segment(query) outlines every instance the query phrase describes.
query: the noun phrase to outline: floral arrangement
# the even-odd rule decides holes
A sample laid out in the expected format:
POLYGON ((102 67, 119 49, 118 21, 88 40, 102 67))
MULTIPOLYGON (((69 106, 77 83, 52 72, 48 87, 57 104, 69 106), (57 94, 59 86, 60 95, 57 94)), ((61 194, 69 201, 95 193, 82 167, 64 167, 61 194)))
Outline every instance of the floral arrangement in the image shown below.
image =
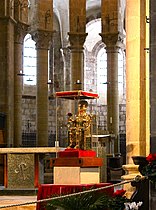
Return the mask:
POLYGON ((125 203, 125 210, 138 210, 139 208, 143 203, 144 202, 137 202, 139 203, 133 202, 129 203, 125 203))
POLYGON ((146 157, 147 163, 144 167, 143 167, 141 171, 140 171, 142 175, 148 177, 148 178, 151 182, 156 183, 156 154, 150 154, 146 157))
POLYGON ((89 192, 87 193, 74 196, 75 195, 64 198, 56 199, 57 200, 52 200, 46 204, 46 210, 54 210, 58 209, 67 210, 98 210, 123 210, 125 209, 125 203, 131 202, 132 201, 124 196, 125 192, 125 190, 117 190, 114 194, 110 196, 111 195, 106 194, 103 192, 95 192, 97 191, 89 192))
POLYGON ((110 209, 117 210, 124 210, 125 208, 125 203, 130 202, 130 198, 129 200, 125 195, 125 193, 126 191, 122 189, 120 190, 116 190, 112 196, 112 197, 109 198, 108 202, 108 206, 110 209))

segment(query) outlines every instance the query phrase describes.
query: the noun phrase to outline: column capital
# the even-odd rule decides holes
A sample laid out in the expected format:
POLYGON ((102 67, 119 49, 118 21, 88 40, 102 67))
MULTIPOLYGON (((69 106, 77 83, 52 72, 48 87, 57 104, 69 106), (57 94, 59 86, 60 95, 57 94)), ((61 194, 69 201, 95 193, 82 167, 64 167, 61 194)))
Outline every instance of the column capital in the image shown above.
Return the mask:
POLYGON ((15 26, 15 43, 19 44, 23 44, 23 41, 25 36, 28 32, 28 29, 29 25, 22 22, 18 21, 16 25, 15 26))
POLYGON ((68 32, 69 37, 70 45, 69 49, 73 49, 77 50, 75 49, 79 50, 82 49, 83 51, 83 47, 87 34, 88 36, 88 33, 84 33, 74 32, 75 33, 71 32, 68 32))
POLYGON ((32 38, 36 43, 36 48, 39 49, 48 49, 46 50, 50 49, 50 46, 52 42, 53 32, 54 31, 41 30, 37 30, 33 32, 31 32, 32 38))
POLYGON ((115 46, 122 48, 124 47, 124 41, 125 35, 123 33, 119 32, 109 33, 110 32, 106 33, 102 33, 98 34, 100 35, 102 39, 102 43, 103 41, 106 45, 106 47, 110 47, 115 46))

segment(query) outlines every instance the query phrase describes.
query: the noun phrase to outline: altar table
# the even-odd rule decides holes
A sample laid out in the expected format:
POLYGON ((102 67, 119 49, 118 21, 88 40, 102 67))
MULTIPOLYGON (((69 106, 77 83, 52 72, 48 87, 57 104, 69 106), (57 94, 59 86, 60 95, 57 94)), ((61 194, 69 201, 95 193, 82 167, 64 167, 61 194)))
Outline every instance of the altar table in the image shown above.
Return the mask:
MULTIPOLYGON (((88 184, 70 185, 65 185, 47 184, 41 184, 38 189, 37 200, 41 200, 52 197, 52 196, 57 195, 61 195, 70 194, 83 191, 83 190, 87 190, 93 187, 98 188, 111 185, 111 183, 99 183, 97 184, 88 184)), ((114 187, 109 187, 111 188, 103 189, 102 191, 110 195, 111 196, 114 192, 114 187)), ((37 205, 36 210, 45 210, 45 206, 44 208, 45 203, 37 203, 37 205)))
POLYGON ((46 154, 50 154, 58 152, 61 148, 55 149, 57 148, 47 147, 38 147, 32 148, 34 147, 28 148, 0 148, 0 154, 3 158, 4 166, 4 185, 5 189, 10 190, 16 190, 14 189, 22 190, 27 189, 27 190, 31 189, 35 190, 38 188, 39 184, 44 183, 44 158, 46 154))

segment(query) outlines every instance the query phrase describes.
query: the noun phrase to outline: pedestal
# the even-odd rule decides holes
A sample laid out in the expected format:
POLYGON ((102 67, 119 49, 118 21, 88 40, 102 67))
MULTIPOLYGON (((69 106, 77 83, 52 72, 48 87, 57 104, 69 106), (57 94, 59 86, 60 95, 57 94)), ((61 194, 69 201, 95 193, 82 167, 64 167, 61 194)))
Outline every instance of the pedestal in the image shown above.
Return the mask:
POLYGON ((54 168, 54 184, 83 184, 100 183, 100 168, 103 164, 103 159, 101 158, 97 158, 96 155, 95 151, 91 151, 75 150, 71 150, 69 149, 58 153, 58 158, 53 159, 52 158, 50 163, 52 168, 53 166, 54 168))

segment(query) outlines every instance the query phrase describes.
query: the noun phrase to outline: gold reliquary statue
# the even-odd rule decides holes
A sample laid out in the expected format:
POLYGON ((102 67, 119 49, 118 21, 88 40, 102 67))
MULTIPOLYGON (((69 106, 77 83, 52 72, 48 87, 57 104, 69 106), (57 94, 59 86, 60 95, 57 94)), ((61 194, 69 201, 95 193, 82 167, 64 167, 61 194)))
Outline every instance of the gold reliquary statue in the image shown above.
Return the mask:
MULTIPOLYGON (((81 90, 74 90, 72 91, 68 91, 56 92, 53 96, 53 97, 66 99, 69 100, 73 100, 77 103, 75 103, 76 113, 72 114, 73 113, 68 113, 67 128, 68 135, 67 139, 68 143, 68 147, 66 148, 72 148, 76 149, 89 150, 92 148, 92 115, 87 113, 88 103, 86 100, 98 99, 99 97, 97 93, 89 92, 81 90)), ((56 99, 56 103, 57 105, 57 101, 56 99)))
POLYGON ((68 121, 67 125, 68 129, 68 148, 82 149, 84 149, 82 150, 91 149, 91 120, 92 122, 91 114, 90 116, 87 112, 88 102, 84 100, 80 100, 78 104, 78 111, 76 115, 74 117, 72 113, 68 113, 68 121))

